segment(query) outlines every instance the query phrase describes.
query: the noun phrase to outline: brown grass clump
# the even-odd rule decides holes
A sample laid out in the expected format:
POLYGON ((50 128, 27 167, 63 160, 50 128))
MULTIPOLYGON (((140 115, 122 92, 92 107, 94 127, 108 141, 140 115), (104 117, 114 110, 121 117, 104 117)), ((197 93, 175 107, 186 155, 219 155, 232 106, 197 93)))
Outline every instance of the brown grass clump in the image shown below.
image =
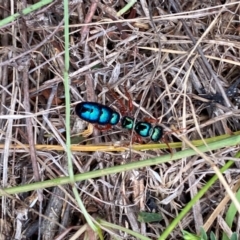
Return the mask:
MULTIPOLYGON (((121 111, 124 104, 126 113, 138 120, 152 119, 164 129, 166 141, 170 143, 173 156, 188 147, 188 141, 211 138, 227 134, 231 135, 240 130, 239 113, 240 95, 240 56, 240 26, 239 21, 240 5, 238 1, 180 1, 176 0, 162 1, 138 1, 123 14, 118 13, 126 5, 126 1, 83 1, 69 1, 70 45, 70 67, 69 76, 70 82, 72 143, 81 144, 81 150, 75 149, 72 153, 75 174, 102 169, 104 176, 76 183, 82 200, 87 211, 94 220, 101 219, 113 224, 127 228, 151 239, 157 239, 168 226, 179 214, 183 208, 214 174, 209 162, 197 153, 193 156, 120 173, 104 175, 104 169, 167 154, 170 150, 164 145, 166 150, 156 149, 141 151, 134 149, 135 136, 118 125, 106 131, 100 131, 93 126, 93 134, 87 137, 81 134, 87 125, 76 116, 74 109, 76 103, 83 101, 92 101, 104 104, 117 111, 121 111), (156 212, 162 215, 163 220, 148 223, 138 221, 140 212, 156 212), (126 151, 91 151, 91 145, 103 145, 111 147, 121 146, 126 151), (177 149, 172 147, 171 142, 183 142, 177 149), (129 99, 130 94, 134 109, 129 110, 129 99)), ((88 225, 74 198, 70 185, 63 185, 56 183, 38 191, 27 191, 27 184, 68 176, 67 159, 64 151, 66 134, 65 125, 64 59, 64 10, 62 1, 54 1, 26 15, 22 14, 22 10, 38 2, 29 0, 15 1, 0 0, 1 20, 17 12, 21 13, 19 17, 1 26, 0 97, 1 184, 3 189, 26 184, 26 189, 16 195, 7 195, 2 192, 0 228, 0 239, 83 239, 83 235, 79 237, 73 236, 79 229, 93 239, 98 237, 88 225)), ((240 231, 237 220, 227 231, 224 224, 224 218, 230 202, 225 199, 225 189, 218 180, 186 215, 177 227, 169 234, 168 239, 183 239, 181 229, 197 234, 202 226, 206 230, 211 230, 220 238, 224 232, 240 231), (216 215, 211 215, 220 206, 216 215)), ((226 161, 234 158, 239 146, 221 148, 207 153, 211 163, 220 168, 225 165, 226 161)), ((108 227, 100 222, 103 231, 104 239, 134 239, 131 234, 113 227, 108 227)), ((238 189, 238 161, 224 175, 229 185, 238 189)), ((142 144, 148 143, 150 139, 143 139, 142 144)))

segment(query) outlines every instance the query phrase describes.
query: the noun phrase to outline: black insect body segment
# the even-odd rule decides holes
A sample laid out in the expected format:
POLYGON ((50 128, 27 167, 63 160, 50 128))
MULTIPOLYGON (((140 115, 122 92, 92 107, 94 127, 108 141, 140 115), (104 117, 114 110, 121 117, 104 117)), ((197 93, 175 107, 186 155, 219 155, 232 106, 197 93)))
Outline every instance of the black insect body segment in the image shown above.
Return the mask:
POLYGON ((150 137, 151 141, 156 142, 160 141, 162 139, 163 135, 163 128, 160 126, 156 126, 152 128, 151 135, 150 137))
POLYGON ((142 137, 149 137, 152 130, 152 125, 150 123, 146 122, 137 122, 137 124, 136 124, 134 129, 138 135, 139 134, 142 137))
POLYGON ((134 128, 134 119, 130 117, 126 116, 123 116, 121 120, 121 124, 122 128, 126 129, 131 130, 134 128))
POLYGON ((95 102, 82 102, 76 105, 76 114, 82 119, 88 122, 101 125, 108 125, 106 124, 114 125, 118 124, 118 123, 120 119, 120 114, 109 107, 95 102))
MULTIPOLYGON (((82 119, 90 123, 101 125, 115 125, 119 123, 120 119, 120 114, 109 107, 95 102, 82 102, 78 104, 77 103, 75 111, 77 115, 82 119)), ((153 126, 148 122, 143 121, 135 122, 135 125, 134 123, 135 119, 127 116, 123 116, 121 119, 121 127, 128 130, 133 130, 140 136, 144 138, 149 137, 150 137, 151 141, 156 142, 160 141, 163 135, 163 128, 160 126, 153 126)))

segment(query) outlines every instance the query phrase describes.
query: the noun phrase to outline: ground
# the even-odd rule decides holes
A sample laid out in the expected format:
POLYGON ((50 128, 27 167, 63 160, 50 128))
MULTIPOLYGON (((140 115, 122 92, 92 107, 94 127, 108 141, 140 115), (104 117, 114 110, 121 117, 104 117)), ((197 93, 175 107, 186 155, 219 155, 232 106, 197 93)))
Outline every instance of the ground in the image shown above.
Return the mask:
POLYGON ((216 235, 215 239, 227 239, 235 232, 239 235, 239 223, 236 213, 240 206, 233 206, 234 198, 230 191, 237 192, 239 188, 238 165, 239 137, 240 71, 239 54, 240 46, 239 1, 189 1, 183 0, 155 1, 94 0, 60 1, 50 0, 40 1, 32 0, 10 1, 0 0, 1 59, 0 64, 0 113, 1 195, 0 239, 82 239, 87 236, 91 239, 175 239, 187 239, 186 234, 199 234, 201 230, 209 236, 211 231, 216 235), (124 129, 120 122, 112 126, 92 125, 78 117, 75 108, 78 103, 87 101, 102 104, 123 117, 132 117, 134 126, 141 121, 150 123, 148 136, 157 125, 164 129, 160 143, 152 143, 150 137, 142 138, 134 131, 124 129), (71 152, 68 144, 71 139, 71 152), (67 3, 70 10, 65 11, 67 3))

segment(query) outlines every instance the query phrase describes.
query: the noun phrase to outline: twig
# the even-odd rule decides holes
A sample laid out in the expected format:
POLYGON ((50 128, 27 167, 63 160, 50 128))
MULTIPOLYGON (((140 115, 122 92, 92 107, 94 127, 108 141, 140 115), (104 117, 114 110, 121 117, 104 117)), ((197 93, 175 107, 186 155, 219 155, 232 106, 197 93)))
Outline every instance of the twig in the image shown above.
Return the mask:
MULTIPOLYGON (((202 47, 197 46, 196 48, 198 52, 201 56, 204 63, 207 69, 211 75, 214 79, 225 101, 225 105, 228 107, 231 107, 231 105, 227 96, 226 95, 226 94, 216 75, 212 69, 211 65, 210 65, 205 56, 201 48, 202 47)), ((197 42, 193 36, 188 26, 184 20, 183 19, 179 20, 181 21, 188 35, 191 39, 194 45, 195 43, 195 46, 197 42)), ((181 11, 181 7, 180 7, 178 2, 173 0, 170 0, 171 4, 173 8, 176 12, 180 12, 181 11)), ((219 14, 221 14, 221 11, 219 11, 219 14)))
MULTIPOLYGON (((36 156, 36 151, 34 141, 34 136, 33 132, 32 119, 30 118, 26 118, 26 126, 28 137, 30 152, 34 176, 35 181, 40 181, 39 169, 38 168, 36 156)), ((30 60, 28 55, 24 60, 25 60, 25 64, 22 73, 23 82, 24 98, 24 103, 25 111, 29 113, 31 110, 30 111, 30 106, 29 99, 30 101, 29 90, 29 82, 28 74, 29 62, 30 60)), ((23 18, 22 24, 26 26, 22 28, 21 38, 23 49, 25 50, 29 49, 27 42, 27 26, 25 25, 25 21, 23 18)))

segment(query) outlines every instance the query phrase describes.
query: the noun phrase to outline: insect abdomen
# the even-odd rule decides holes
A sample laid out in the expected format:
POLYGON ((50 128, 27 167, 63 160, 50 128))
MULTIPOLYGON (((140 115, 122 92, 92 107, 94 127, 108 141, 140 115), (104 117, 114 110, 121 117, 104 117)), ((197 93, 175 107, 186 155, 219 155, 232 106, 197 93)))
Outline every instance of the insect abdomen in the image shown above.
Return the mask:
POLYGON ((115 111, 109 107, 95 102, 82 102, 78 104, 77 103, 75 110, 76 110, 76 114, 82 119, 88 122, 101 125, 105 125, 109 124, 111 125, 115 125, 119 122, 120 118, 120 114, 115 111))

